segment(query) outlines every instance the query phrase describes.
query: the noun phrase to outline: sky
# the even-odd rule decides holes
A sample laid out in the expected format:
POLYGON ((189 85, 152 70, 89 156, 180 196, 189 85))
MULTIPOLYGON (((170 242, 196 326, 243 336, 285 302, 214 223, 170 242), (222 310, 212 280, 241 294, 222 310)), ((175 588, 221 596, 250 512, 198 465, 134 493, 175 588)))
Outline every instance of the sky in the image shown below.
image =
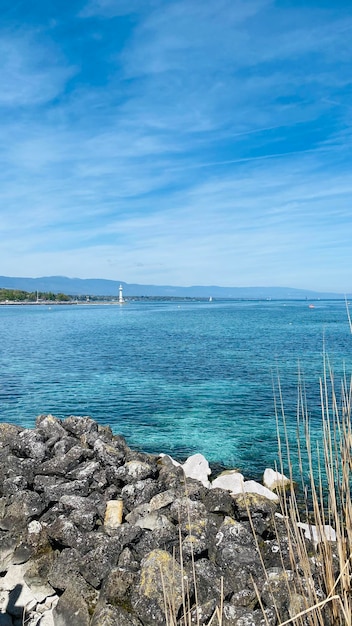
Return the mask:
POLYGON ((134 283, 164 285, 281 286, 345 293, 352 293, 352 146, 352 1, 346 0, 161 0, 0 0, 0 275, 34 277, 56 275, 85 278, 103 278, 134 283))

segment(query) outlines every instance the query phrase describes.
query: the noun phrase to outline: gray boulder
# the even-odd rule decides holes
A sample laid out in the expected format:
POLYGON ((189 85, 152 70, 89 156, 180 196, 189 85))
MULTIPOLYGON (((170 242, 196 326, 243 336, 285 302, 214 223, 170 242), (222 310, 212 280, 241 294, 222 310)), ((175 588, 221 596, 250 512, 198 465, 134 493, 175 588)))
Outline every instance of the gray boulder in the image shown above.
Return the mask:
POLYGON ((90 618, 87 604, 78 590, 74 587, 70 587, 64 591, 53 611, 54 626, 89 626, 90 622, 90 618))

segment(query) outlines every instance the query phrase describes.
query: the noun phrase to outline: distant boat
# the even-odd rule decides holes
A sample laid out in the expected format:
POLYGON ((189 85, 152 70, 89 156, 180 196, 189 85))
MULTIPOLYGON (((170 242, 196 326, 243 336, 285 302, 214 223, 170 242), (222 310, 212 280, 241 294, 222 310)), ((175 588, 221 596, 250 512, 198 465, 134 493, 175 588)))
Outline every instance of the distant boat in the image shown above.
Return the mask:
POLYGON ((316 308, 315 307, 315 305, 313 304, 309 304, 309 308, 312 309, 316 308))
POLYGON ((212 302, 213 300, 212 296, 209 297, 209 302, 212 302))

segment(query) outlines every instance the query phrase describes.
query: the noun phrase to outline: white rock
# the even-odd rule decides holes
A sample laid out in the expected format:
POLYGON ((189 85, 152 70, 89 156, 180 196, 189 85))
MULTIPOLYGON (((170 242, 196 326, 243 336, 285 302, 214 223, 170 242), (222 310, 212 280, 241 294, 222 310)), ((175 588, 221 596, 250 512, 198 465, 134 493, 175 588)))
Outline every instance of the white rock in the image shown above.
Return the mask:
POLYGON ((144 474, 149 474, 150 470, 149 464, 139 461, 128 461, 124 467, 126 468, 128 477, 132 479, 137 480, 142 479, 144 474))
POLYGON ((243 488, 244 492, 248 493, 252 493, 263 496, 275 502, 279 502, 279 498, 276 494, 266 487, 257 482, 253 480, 245 481, 243 488))
POLYGON ((28 563, 24 564, 16 565, 11 565, 4 577, 0 578, 0 584, 1 596, 9 601, 11 592, 16 588, 18 589, 18 595, 16 592, 16 599, 12 611, 15 612, 17 611, 20 616, 23 607, 33 607, 37 604, 38 600, 35 593, 29 588, 24 579, 24 575, 29 565, 28 563))
POLYGON ((235 470, 231 470, 223 473, 218 476, 211 484, 211 488, 219 488, 230 491, 233 495, 243 493, 244 477, 241 473, 235 470))
POLYGON ((304 530, 304 534, 307 539, 312 541, 316 545, 322 541, 325 538, 327 541, 336 542, 336 533, 334 529, 329 525, 325 525, 320 528, 314 525, 309 525, 308 523, 298 522, 297 525, 300 528, 304 530))
POLYGON ((151 512, 151 508, 149 503, 144 503, 136 507, 129 513, 125 516, 125 521, 129 523, 130 524, 135 525, 136 521, 137 521, 149 514, 151 512))
POLYGON ((190 456, 182 466, 184 472, 187 477, 195 479, 201 482, 204 486, 209 487, 210 485, 208 478, 208 476, 212 473, 208 462, 203 455, 198 453, 190 456))
POLYGON ((0 590, 12 591, 16 585, 21 585, 25 584, 24 581, 24 575, 30 564, 26 563, 22 564, 11 565, 8 569, 5 576, 0 578, 0 590))
POLYGON ((139 526, 140 528, 147 529, 152 531, 157 530, 162 530, 164 529, 171 530, 174 528, 172 524, 168 518, 164 515, 160 515, 156 512, 152 512, 136 521, 135 526, 139 526))
POLYGON ((0 614, 5 612, 8 601, 8 597, 9 593, 8 591, 1 590, 0 593, 0 614))
POLYGON ((43 602, 46 598, 54 593, 54 590, 49 583, 41 582, 35 583, 37 582, 33 581, 28 585, 29 590, 33 595, 35 600, 36 600, 35 604, 43 602))
POLYGON ((285 520, 289 519, 289 516, 285 516, 281 513, 279 512, 275 512, 276 513, 274 514, 276 518, 277 516, 277 518, 282 520, 287 519, 285 520))
POLYGON ((47 612, 43 614, 43 615, 38 623, 38 626, 55 626, 52 610, 51 610, 47 612))
POLYGON ((172 503, 176 499, 175 489, 170 489, 163 492, 159 493, 152 497, 150 501, 150 511, 153 511, 161 509, 172 503))
POLYGON ((28 533, 31 534, 38 534, 40 533, 42 529, 42 525, 39 521, 33 520, 28 525, 28 533))
POLYGON ((264 486, 271 490, 278 488, 283 488, 290 484, 290 480, 283 474, 279 473, 279 472, 269 468, 264 470, 263 478, 263 482, 264 486))

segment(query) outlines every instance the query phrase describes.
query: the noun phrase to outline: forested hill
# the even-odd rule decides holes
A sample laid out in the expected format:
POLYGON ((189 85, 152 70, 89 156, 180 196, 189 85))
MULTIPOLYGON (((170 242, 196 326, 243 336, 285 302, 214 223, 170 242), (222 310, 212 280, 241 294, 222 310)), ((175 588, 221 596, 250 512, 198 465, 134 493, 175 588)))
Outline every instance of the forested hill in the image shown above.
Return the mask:
POLYGON ((101 279, 90 279, 70 278, 62 276, 53 276, 36 278, 0 276, 0 288, 23 290, 29 292, 46 292, 70 294, 72 296, 86 295, 107 296, 118 296, 119 284, 123 286, 123 296, 141 296, 223 298, 243 298, 264 299, 268 298, 279 299, 325 299, 344 298, 343 294, 318 292, 287 287, 237 287, 207 286, 189 286, 191 287, 129 284, 123 281, 117 281, 101 279))

